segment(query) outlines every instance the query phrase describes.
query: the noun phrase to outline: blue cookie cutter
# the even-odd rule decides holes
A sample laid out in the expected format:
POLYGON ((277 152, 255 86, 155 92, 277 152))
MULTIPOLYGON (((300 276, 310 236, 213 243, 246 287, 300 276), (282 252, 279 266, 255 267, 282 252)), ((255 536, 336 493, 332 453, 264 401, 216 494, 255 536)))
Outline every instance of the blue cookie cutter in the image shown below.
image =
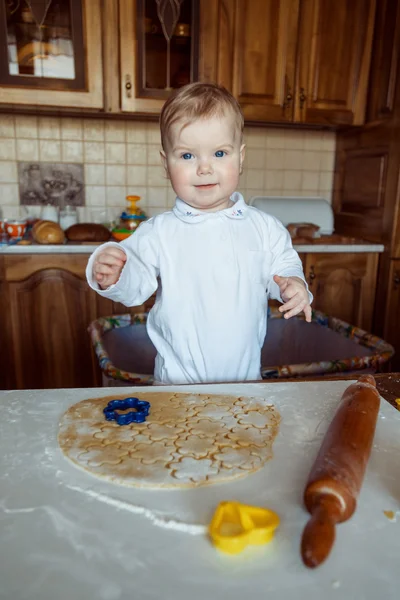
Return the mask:
POLYGON ((129 397, 121 400, 115 399, 116 400, 111 400, 103 410, 106 420, 111 421, 115 421, 119 425, 127 425, 131 423, 141 423, 145 421, 150 411, 150 403, 134 397, 129 397), (126 410, 130 408, 136 409, 127 413, 119 414, 116 410, 126 410))

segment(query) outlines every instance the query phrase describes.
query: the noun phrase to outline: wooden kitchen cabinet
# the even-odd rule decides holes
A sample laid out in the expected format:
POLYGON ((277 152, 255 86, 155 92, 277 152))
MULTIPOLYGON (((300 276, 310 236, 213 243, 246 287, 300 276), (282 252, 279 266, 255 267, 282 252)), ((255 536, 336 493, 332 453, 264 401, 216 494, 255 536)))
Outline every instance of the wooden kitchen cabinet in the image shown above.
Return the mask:
POLYGON ((85 270, 88 258, 88 254, 20 254, 0 257, 0 299, 4 325, 2 334, 3 346, 6 355, 0 366, 0 385, 7 389, 20 389, 86 387, 101 385, 100 372, 97 362, 93 355, 87 327, 94 319, 108 315, 149 310, 149 306, 141 306, 130 309, 101 297, 88 287, 85 277, 85 270))
POLYGON ((400 35, 400 0, 380 0, 377 11, 372 56, 366 122, 378 124, 391 119, 394 115, 395 94, 397 79, 399 75, 400 35))
POLYGON ((291 122, 339 125, 359 124, 364 122, 375 12, 375 0, 280 0, 204 0, 201 4, 201 73, 204 79, 217 81, 230 89, 241 104, 247 121, 291 122))
POLYGON ((46 107, 50 106, 86 109, 103 109, 103 98, 102 41, 102 0, 72 0, 68 2, 10 2, 6 0, 0 0, 0 28, 2 32, 0 47, 0 103, 8 105, 33 106, 46 107))
POLYGON ((238 0, 210 0, 201 3, 202 18, 200 66, 205 80, 216 81, 230 90, 240 103, 246 120, 255 121, 288 122, 293 120, 294 91, 296 56, 297 30, 299 11, 299 0, 238 0))
POLYGON ((390 260, 388 292, 386 296, 386 307, 384 315, 384 339, 395 347, 396 352, 390 363, 390 371, 400 371, 400 354, 399 350, 400 330, 400 259, 390 260))
POLYGON ((310 290, 314 296, 312 307, 325 313, 330 316, 339 318, 350 324, 371 332, 372 328, 378 260, 378 253, 308 253, 303 256, 303 268, 310 290))
POLYGON ((127 112, 158 113, 172 90, 198 79, 199 11, 199 0, 185 0, 181 2, 158 2, 154 0, 124 0, 119 3, 119 16, 120 80, 121 110, 127 112))

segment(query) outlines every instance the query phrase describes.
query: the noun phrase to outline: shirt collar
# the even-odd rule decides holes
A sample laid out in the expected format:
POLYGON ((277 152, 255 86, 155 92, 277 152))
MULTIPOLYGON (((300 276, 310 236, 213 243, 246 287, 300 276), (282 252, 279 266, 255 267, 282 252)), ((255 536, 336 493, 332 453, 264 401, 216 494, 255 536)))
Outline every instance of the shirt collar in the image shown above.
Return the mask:
POLYGON ((212 212, 200 211, 190 206, 178 197, 176 198, 176 202, 173 211, 176 217, 185 222, 192 223, 198 223, 208 219, 215 218, 222 215, 234 219, 243 219, 246 215, 248 206, 246 204, 242 195, 238 192, 234 192, 230 198, 234 205, 220 211, 212 212))

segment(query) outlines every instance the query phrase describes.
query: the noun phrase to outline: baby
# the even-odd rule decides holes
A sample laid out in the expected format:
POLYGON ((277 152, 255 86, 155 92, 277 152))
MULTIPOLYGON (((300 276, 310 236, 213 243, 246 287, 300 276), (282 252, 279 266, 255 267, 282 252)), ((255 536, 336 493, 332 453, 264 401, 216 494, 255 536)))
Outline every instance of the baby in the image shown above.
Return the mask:
POLYGON ((311 295, 308 291, 299 257, 292 245, 289 233, 277 219, 245 204, 243 197, 236 190, 244 159, 243 116, 237 101, 223 88, 213 84, 193 83, 179 89, 167 101, 162 109, 160 121, 162 148, 161 157, 166 173, 177 196, 174 208, 145 222, 127 239, 121 243, 109 242, 99 247, 90 257, 87 268, 87 278, 90 286, 103 296, 128 306, 141 305, 157 290, 156 303, 148 315, 147 332, 157 350, 154 379, 161 384, 260 380, 260 356, 266 333, 268 297, 281 301, 285 319, 303 312, 307 321, 311 321, 311 295))

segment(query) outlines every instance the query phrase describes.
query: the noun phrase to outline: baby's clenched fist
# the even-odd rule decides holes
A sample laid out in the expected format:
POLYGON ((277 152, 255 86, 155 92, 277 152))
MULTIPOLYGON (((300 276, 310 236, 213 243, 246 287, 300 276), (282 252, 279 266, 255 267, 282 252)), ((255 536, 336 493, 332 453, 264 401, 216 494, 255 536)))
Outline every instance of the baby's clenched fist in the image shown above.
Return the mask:
POLYGON ((96 256, 93 267, 93 276, 101 289, 105 289, 114 284, 118 281, 123 268, 127 259, 125 252, 115 247, 110 246, 106 248, 96 256))

